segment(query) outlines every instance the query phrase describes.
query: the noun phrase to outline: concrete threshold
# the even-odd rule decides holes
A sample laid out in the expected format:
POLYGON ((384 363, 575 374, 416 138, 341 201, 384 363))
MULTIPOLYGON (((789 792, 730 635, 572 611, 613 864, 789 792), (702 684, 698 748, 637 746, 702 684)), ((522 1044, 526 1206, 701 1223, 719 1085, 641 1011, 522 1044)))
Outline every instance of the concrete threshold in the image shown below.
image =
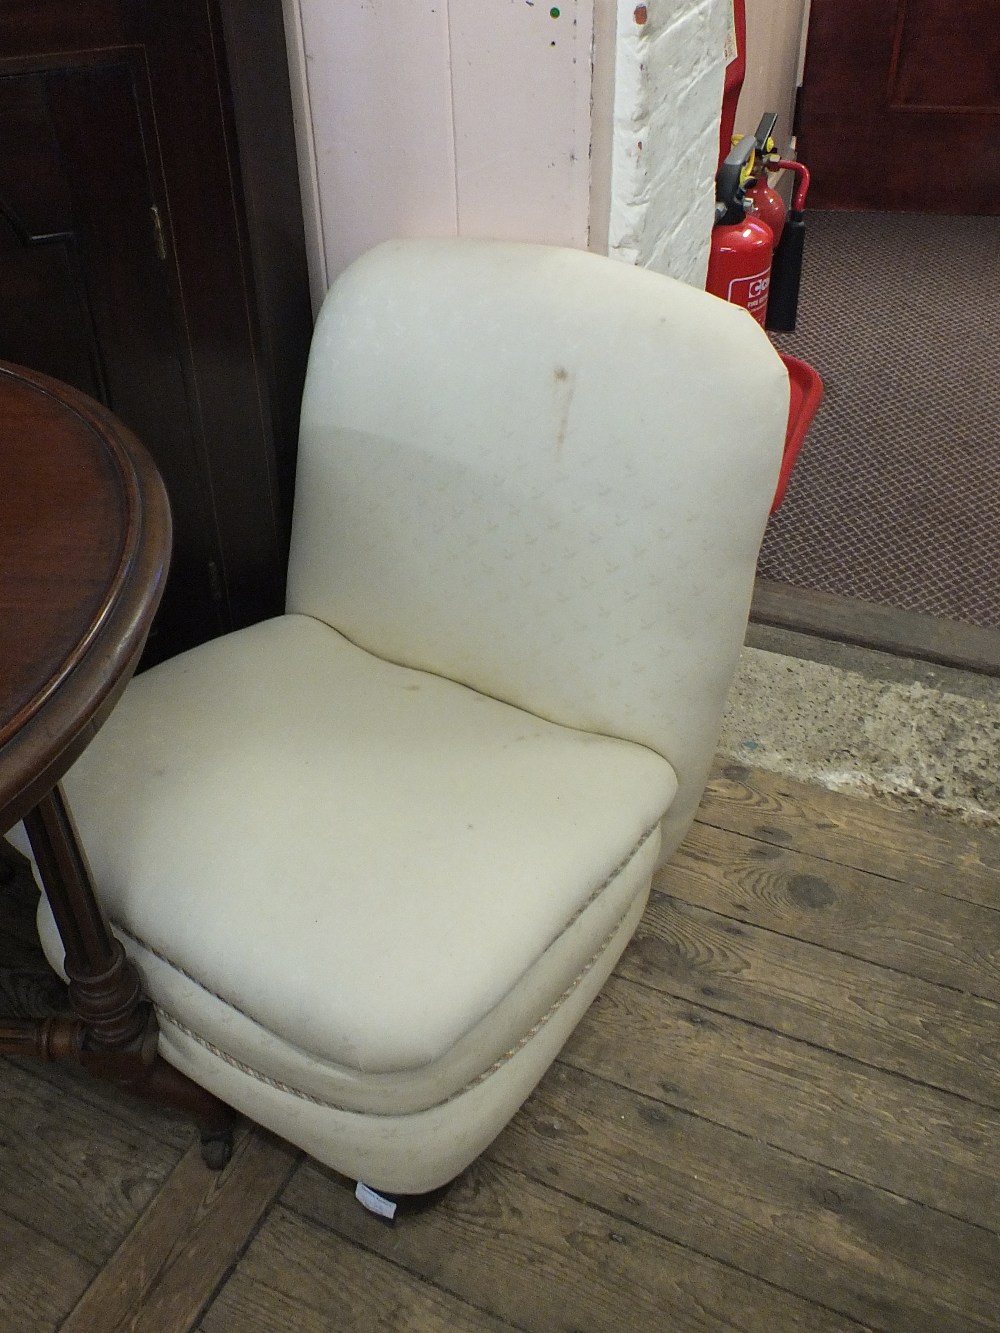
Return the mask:
POLYGON ((978 824, 1000 825, 1000 680, 785 632, 751 626, 725 715, 718 753, 750 765, 845 792, 885 797, 912 807, 930 809, 978 824))

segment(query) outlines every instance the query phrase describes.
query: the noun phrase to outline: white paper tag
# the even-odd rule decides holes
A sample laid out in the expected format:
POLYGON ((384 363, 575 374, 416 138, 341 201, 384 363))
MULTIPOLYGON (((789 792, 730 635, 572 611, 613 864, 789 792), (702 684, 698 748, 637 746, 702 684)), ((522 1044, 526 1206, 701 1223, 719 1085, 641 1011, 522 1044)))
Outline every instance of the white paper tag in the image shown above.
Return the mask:
POLYGON ((359 1181, 356 1186, 355 1195, 358 1201, 367 1209, 375 1214, 391 1220, 396 1216, 397 1204, 359 1181))
POLYGON ((726 67, 739 56, 735 11, 735 5, 731 2, 729 12, 729 24, 724 51, 724 59, 726 67))

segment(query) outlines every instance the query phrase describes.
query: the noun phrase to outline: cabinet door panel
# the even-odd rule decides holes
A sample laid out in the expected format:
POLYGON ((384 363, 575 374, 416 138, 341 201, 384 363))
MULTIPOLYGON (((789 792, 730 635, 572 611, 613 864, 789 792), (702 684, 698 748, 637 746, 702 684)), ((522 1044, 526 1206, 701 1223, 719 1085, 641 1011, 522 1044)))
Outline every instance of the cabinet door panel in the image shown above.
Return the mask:
POLYGON ((66 381, 100 399, 106 399, 97 346, 77 248, 72 206, 59 155, 59 146, 48 112, 43 79, 38 77, 0 78, 0 269, 5 297, 0 308, 0 353, 66 381))
POLYGON ((139 435, 155 458, 171 495, 175 529, 175 554, 163 606, 151 641, 154 656, 162 641, 172 649, 211 636, 221 625, 210 572, 218 559, 204 481, 206 468, 193 439, 162 225, 137 97, 144 81, 136 78, 137 54, 122 52, 111 58, 0 78, 0 200, 8 222, 2 279, 14 278, 18 297, 0 309, 0 355, 64 379, 101 399, 139 435))
POLYGON ((172 577, 151 639, 154 657, 166 656, 213 635, 281 611, 298 415, 311 323, 280 0, 41 0, 5 0, 0 7, 0 281, 9 300, 0 312, 0 355, 48 371, 106 401, 137 433, 152 451, 167 483, 176 524, 172 577))

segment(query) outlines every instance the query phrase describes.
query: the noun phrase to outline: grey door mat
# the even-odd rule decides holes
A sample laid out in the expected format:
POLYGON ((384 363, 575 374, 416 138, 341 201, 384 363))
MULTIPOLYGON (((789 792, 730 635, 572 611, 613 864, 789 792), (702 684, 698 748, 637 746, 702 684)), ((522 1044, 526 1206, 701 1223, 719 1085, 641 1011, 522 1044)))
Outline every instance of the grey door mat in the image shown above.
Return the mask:
MULTIPOLYGON (((980 642, 975 653, 1000 660, 1000 414, 1000 375, 996 371, 997 293, 1000 276, 1000 218, 901 214, 823 212, 810 214, 802 298, 797 333, 774 337, 778 347, 813 364, 825 380, 825 401, 808 435, 784 504, 769 525, 757 570, 766 587, 802 590, 955 624, 938 635, 947 647, 964 625, 998 633, 980 642)), ((921 654, 921 644, 904 645, 890 649, 921 654)), ((808 614, 823 619, 814 600, 808 614)))

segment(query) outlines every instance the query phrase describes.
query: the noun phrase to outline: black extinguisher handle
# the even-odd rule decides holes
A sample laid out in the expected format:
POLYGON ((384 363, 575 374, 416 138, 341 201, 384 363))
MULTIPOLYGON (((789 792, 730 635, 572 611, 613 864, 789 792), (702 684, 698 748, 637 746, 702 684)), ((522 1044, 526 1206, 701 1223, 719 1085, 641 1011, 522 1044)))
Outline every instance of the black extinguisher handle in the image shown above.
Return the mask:
POLYGON ((747 136, 734 146, 721 164, 716 177, 716 224, 728 225, 741 222, 745 216, 744 199, 744 183, 746 170, 756 149, 755 139, 747 136))
POLYGON ((773 112, 765 112, 754 133, 754 143, 759 154, 763 157, 769 152, 773 152, 774 142, 774 134, 779 113, 773 112))

